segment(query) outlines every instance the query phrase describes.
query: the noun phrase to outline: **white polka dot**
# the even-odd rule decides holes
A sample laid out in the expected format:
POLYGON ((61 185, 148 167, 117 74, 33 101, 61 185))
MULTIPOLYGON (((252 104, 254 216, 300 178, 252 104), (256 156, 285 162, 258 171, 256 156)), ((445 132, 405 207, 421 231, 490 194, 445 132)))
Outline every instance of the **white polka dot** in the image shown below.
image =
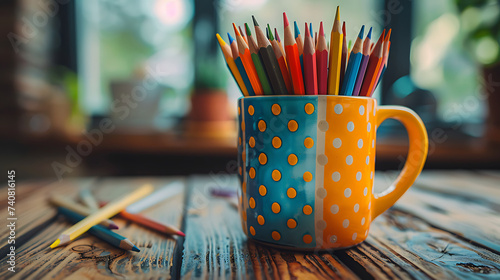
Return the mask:
POLYGON ((376 110, 373 110, 373 116, 376 116, 376 110))
POLYGON ((349 226, 349 221, 350 220, 346 219, 343 221, 343 227, 346 228, 349 226))
POLYGON ((351 189, 350 188, 346 188, 344 192, 345 197, 348 198, 351 196, 351 189))
POLYGON ((341 114, 343 112, 343 108, 341 104, 336 104, 334 107, 334 112, 337 114, 341 114))
POLYGON ((346 162, 349 166, 350 165, 353 163, 353 157, 350 155, 349 154, 346 158, 346 162))
POLYGON ((373 170, 370 175, 370 179, 373 179, 373 170))
POLYGON ((366 196, 368 192, 368 188, 366 187, 365 187, 363 192, 364 196, 366 196))
POLYGON ((375 140, 372 140, 372 148, 374 148, 375 144, 375 140))
POLYGON ((368 209, 372 208, 371 207, 371 201, 368 205, 368 209))
POLYGON ((339 172, 335 172, 332 174, 332 178, 334 182, 338 182, 340 180, 341 176, 339 172))
POLYGON ((325 221, 323 220, 319 220, 321 221, 318 221, 316 226, 319 230, 323 230, 325 229, 327 225, 325 221))
POLYGON ((331 209, 330 209, 332 214, 337 214, 339 210, 339 206, 335 204, 336 205, 332 205, 331 209))
POLYGON ((366 158, 366 164, 369 165, 370 158, 368 155, 366 158))
POLYGON ((354 207, 354 211, 356 214, 359 210, 359 204, 355 204, 354 207))
POLYGON ((330 242, 333 243, 335 243, 337 240, 337 236, 336 235, 332 235, 330 238, 330 242))
POLYGON ((324 166, 325 165, 328 163, 328 158, 327 156, 323 154, 324 155, 320 155, 317 157, 317 161, 319 164, 324 166))
POLYGON ((368 122, 367 127, 367 131, 370 132, 371 130, 371 124, 372 123, 368 122))
POLYGON ((362 173, 358 171, 356 175, 357 182, 358 181, 360 181, 362 177, 362 173))
POLYGON ((364 225, 365 223, 365 217, 363 217, 361 221, 361 225, 364 225))
POLYGON ((340 138, 337 138, 333 140, 333 146, 336 148, 340 148, 342 144, 342 142, 340 138))
POLYGON ((357 233, 354 233, 352 236, 352 240, 355 240, 357 237, 357 233))
POLYGON ((362 104, 359 108, 359 112, 361 116, 362 115, 365 113, 365 108, 362 104))
POLYGON ((325 188, 318 188, 316 192, 317 196, 321 199, 324 199, 326 197, 327 193, 327 192, 325 188))
POLYGON ((325 132, 329 129, 329 125, 327 121, 323 120, 322 120, 318 122, 318 127, 321 131, 325 132))
POLYGON ((369 235, 368 234, 368 230, 365 231, 365 236, 369 235))
POLYGON ((360 148, 360 150, 363 146, 363 140, 361 139, 359 139, 357 145, 358 143, 358 148, 360 148))
POLYGON ((348 131, 351 132, 354 130, 354 124, 352 121, 348 123, 347 126, 348 131))

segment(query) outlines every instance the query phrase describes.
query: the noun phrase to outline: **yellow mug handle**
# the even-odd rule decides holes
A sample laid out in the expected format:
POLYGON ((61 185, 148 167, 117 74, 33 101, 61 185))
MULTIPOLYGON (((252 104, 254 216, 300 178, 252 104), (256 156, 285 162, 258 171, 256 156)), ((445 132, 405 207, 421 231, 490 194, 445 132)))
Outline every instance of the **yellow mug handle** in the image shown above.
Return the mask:
POLYGON ((377 194, 372 194, 373 207, 372 214, 372 220, 394 205, 399 198, 405 193, 414 182, 422 170, 428 153, 428 136, 424 124, 418 115, 413 111, 405 107, 397 106, 381 106, 377 111, 377 128, 384 121, 389 118, 400 121, 405 127, 408 133, 409 143, 409 150, 405 164, 402 171, 394 182, 389 188, 382 192, 377 194))

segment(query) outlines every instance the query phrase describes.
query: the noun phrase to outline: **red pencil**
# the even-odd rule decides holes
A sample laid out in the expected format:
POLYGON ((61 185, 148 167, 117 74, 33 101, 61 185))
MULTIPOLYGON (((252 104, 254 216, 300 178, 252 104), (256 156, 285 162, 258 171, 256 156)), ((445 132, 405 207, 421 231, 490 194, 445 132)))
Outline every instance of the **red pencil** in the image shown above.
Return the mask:
POLYGON ((379 68, 380 68, 383 52, 383 42, 385 34, 385 29, 377 41, 371 54, 369 59, 367 68, 359 96, 368 96, 371 94, 379 68))
POLYGON ((317 95, 318 93, 316 58, 315 49, 310 32, 306 22, 305 27, 304 45, 303 54, 304 71, 305 87, 306 87, 305 92, 308 95, 317 95))
POLYGON ((287 18, 286 13, 283 13, 284 27, 284 41, 285 45, 286 59, 289 71, 292 79, 292 83, 293 89, 294 94, 303 95, 305 94, 304 83, 302 72, 297 44, 292 34, 291 27, 287 18))
POLYGON ((317 79, 318 81, 318 94, 323 95, 327 95, 328 75, 328 49, 325 36, 322 22, 320 22, 320 27, 316 52, 317 79))
POLYGON ((390 44, 390 38, 392 29, 389 29, 389 30, 384 40, 383 49, 383 53, 380 67, 379 67, 374 84, 369 95, 369 96, 373 95, 373 93, 375 90, 381 75, 383 69, 388 57, 388 53, 390 44))
POLYGON ((122 210, 119 215, 128 220, 144 226, 162 233, 173 235, 185 236, 185 234, 177 228, 163 224, 162 223, 146 217, 142 215, 138 214, 134 214, 127 212, 124 210, 122 210))

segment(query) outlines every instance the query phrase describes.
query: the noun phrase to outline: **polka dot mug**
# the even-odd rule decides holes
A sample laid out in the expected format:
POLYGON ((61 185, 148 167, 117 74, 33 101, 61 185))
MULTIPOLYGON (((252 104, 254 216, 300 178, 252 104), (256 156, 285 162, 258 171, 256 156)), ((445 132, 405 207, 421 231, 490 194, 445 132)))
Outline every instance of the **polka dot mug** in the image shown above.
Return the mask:
POLYGON ((239 208, 244 232, 251 239, 284 248, 304 250, 316 250, 344 248, 358 244, 366 239, 371 221, 394 204, 413 183, 423 168, 428 149, 427 133, 421 119, 410 109, 397 106, 382 106, 377 108, 376 99, 365 97, 322 95, 316 96, 258 96, 239 98, 238 103, 239 123, 238 158, 241 187, 239 194, 239 208), (396 119, 403 123, 408 131, 409 139, 409 152, 407 161, 401 173, 394 183, 384 193, 372 193, 374 173, 376 132, 378 126, 387 118, 396 119))

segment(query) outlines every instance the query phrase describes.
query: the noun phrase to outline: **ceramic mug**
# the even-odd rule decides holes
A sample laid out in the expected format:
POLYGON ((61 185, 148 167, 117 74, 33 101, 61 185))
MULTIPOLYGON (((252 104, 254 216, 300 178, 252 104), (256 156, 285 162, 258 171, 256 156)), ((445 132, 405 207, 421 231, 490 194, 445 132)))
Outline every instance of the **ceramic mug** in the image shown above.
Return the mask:
POLYGON ((238 102, 239 127, 238 132, 238 158, 241 187, 239 191, 239 207, 243 230, 249 238, 275 246, 292 249, 308 250, 344 248, 358 244, 366 239, 372 221, 396 202, 413 183, 423 168, 428 149, 428 139, 424 125, 418 115, 408 108, 397 106, 377 106, 376 99, 365 97, 322 95, 316 96, 256 96, 240 98, 238 102), (374 175, 376 131, 378 126, 388 118, 399 120, 406 127, 409 137, 409 149, 408 158, 401 173, 394 183, 383 193, 376 194, 372 193, 374 175))

